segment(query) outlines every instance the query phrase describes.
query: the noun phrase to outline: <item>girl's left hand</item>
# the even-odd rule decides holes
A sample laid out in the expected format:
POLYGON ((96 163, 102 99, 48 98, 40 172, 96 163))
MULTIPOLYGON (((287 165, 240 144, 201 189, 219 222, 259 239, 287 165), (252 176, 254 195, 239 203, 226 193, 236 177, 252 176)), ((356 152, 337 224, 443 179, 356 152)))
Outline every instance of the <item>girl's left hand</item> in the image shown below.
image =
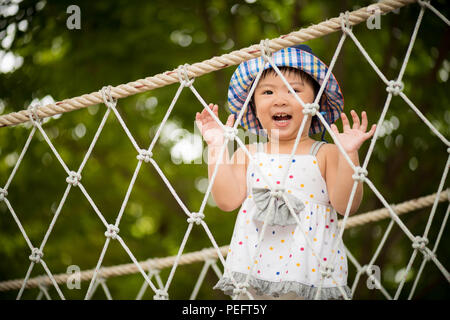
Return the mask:
POLYGON ((376 128, 376 124, 373 124, 370 131, 366 132, 368 122, 366 113, 364 110, 362 113, 362 122, 361 124, 357 113, 353 110, 351 110, 351 114, 353 119, 353 128, 350 127, 349 121, 345 113, 341 112, 341 118, 343 126, 343 132, 339 133, 337 126, 332 123, 330 127, 345 151, 349 153, 357 152, 361 146, 363 142, 373 136, 375 132, 376 128))

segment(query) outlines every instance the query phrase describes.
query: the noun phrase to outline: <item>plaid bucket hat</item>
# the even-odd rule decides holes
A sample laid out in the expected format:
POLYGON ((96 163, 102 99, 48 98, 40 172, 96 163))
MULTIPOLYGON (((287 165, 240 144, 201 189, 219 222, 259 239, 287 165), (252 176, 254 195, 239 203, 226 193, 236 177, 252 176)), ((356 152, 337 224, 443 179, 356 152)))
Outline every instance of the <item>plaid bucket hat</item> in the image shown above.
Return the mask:
MULTIPOLYGON (((228 108, 237 118, 244 104, 253 83, 256 78, 261 66, 265 70, 273 67, 269 63, 264 61, 263 57, 259 57, 241 63, 234 72, 231 78, 228 91, 228 108)), ((315 56, 309 46, 303 44, 282 49, 273 53, 272 58, 273 63, 278 67, 291 67, 299 69, 311 76, 321 86, 328 70, 328 66, 315 56)), ((344 99, 338 83, 333 74, 331 73, 319 103, 319 110, 328 124, 332 124, 339 118, 344 106, 344 99)), ((248 106, 241 120, 240 125, 254 134, 266 136, 265 132, 249 106, 248 106)), ((311 122, 309 134, 315 134, 323 131, 322 140, 325 133, 325 128, 322 124, 317 116, 313 116, 311 122)))

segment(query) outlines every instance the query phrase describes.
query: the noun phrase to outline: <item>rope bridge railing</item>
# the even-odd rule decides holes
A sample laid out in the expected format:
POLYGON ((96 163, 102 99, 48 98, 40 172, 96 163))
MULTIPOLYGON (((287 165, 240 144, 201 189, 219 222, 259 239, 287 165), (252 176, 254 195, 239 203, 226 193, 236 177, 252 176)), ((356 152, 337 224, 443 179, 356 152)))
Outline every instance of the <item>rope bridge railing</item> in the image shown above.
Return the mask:
MULTIPOLYGON (((368 265, 362 267, 348 251, 349 258, 357 268, 356 285, 361 274, 368 273, 381 250, 394 224, 398 225, 412 243, 413 252, 406 268, 405 274, 393 298, 375 278, 374 281, 388 299, 398 299, 403 287, 408 273, 418 253, 424 254, 422 264, 409 297, 412 298, 418 280, 426 263, 431 260, 449 283, 450 279, 448 271, 437 258, 436 251, 448 217, 448 208, 432 250, 428 246, 428 235, 439 201, 448 201, 448 190, 443 193, 445 183, 450 163, 450 155, 445 166, 424 232, 421 236, 414 236, 399 217, 398 208, 391 206, 368 177, 367 166, 373 151, 381 126, 393 96, 400 96, 407 104, 444 144, 450 153, 450 143, 432 124, 403 92, 402 78, 426 8, 431 8, 430 2, 418 1, 421 7, 401 69, 396 80, 388 80, 378 68, 353 33, 351 27, 367 18, 372 14, 365 8, 343 14, 339 17, 271 41, 267 40, 236 53, 213 58, 202 63, 189 66, 185 65, 173 71, 113 88, 109 86, 100 91, 47 106, 31 106, 26 110, 0 117, 0 125, 6 126, 28 121, 33 125, 20 155, 4 187, 0 189, 0 201, 4 202, 20 230, 31 252, 29 258, 31 262, 16 298, 21 298, 28 284, 32 270, 36 264, 40 264, 61 299, 65 299, 57 281, 46 264, 44 258, 44 249, 69 193, 72 188, 79 188, 105 227, 105 242, 95 269, 91 271, 89 287, 84 298, 89 300, 99 285, 103 288, 107 297, 111 297, 102 274, 105 269, 101 267, 106 252, 112 240, 117 240, 132 261, 134 266, 145 280, 140 295, 148 285, 155 292, 154 299, 168 299, 168 290, 172 282, 177 266, 181 263, 186 243, 195 224, 203 227, 221 264, 226 266, 222 249, 218 246, 208 226, 203 219, 205 206, 217 173, 220 162, 216 163, 215 168, 199 210, 195 212, 189 210, 181 200, 153 157, 152 150, 183 89, 188 87, 225 133, 225 141, 220 150, 218 158, 223 159, 225 149, 229 141, 235 140, 243 149, 251 161, 256 161, 237 135, 237 128, 261 75, 260 71, 253 84, 249 95, 233 127, 224 126, 211 110, 193 85, 194 78, 206 73, 259 56, 273 67, 295 98, 303 107, 305 116, 299 130, 290 159, 292 159, 308 117, 316 115, 328 131, 337 147, 354 171, 354 183, 344 216, 336 230, 337 235, 336 239, 341 239, 344 231, 351 218, 348 217, 358 182, 365 182, 385 207, 384 215, 390 217, 391 221, 374 255, 368 265), (351 38, 371 66, 386 85, 387 97, 373 137, 362 166, 355 167, 323 117, 318 111, 318 100, 325 87, 344 42, 347 37, 351 38), (120 235, 119 226, 127 203, 143 163, 151 163, 187 217, 187 228, 165 284, 161 280, 157 273, 145 272, 143 265, 139 263, 120 235), (67 174, 67 186, 40 246, 35 246, 30 240, 12 206, 8 199, 8 188, 36 132, 38 130, 67 174), (136 151, 137 164, 114 224, 107 221, 81 182, 83 170, 91 154, 108 118, 113 113, 136 151), (339 30, 342 34, 316 99, 313 103, 305 104, 292 88, 271 59, 271 52, 339 30), (70 111, 101 102, 105 104, 107 108, 94 137, 80 165, 76 171, 70 169, 66 164, 42 127, 42 119, 58 113, 70 111), (148 148, 141 148, 134 138, 116 108, 117 99, 175 82, 181 83, 159 127, 148 148), (157 282, 157 287, 151 279, 154 275, 157 282)), ((334 278, 332 264, 335 258, 337 249, 327 263, 321 263, 321 281, 315 297, 320 300, 320 291, 325 278, 334 278)), ((226 275, 232 279, 234 287, 233 298, 241 294, 247 294, 249 298, 254 299, 247 289, 249 276, 253 271, 253 265, 244 283, 237 283, 230 273, 226 275)), ((415 1, 397 1, 391 0, 377 3, 382 13, 388 12, 415 1)), ((276 188, 259 166, 256 166, 271 189, 280 192, 297 224, 301 225, 282 189, 276 188)), ((202 279, 210 265, 219 276, 220 271, 214 261, 208 259, 198 279, 202 279)), ((320 263, 322 258, 315 252, 307 235, 303 234, 306 242, 320 263)), ((46 288, 40 284, 39 299, 44 295, 49 298, 46 288)), ((262 241, 267 223, 264 223, 258 242, 262 241)), ((196 283, 192 297, 196 295, 200 282, 196 283)), ((283 187, 289 166, 287 166, 281 186, 283 187)), ((349 299, 345 292, 340 288, 343 299, 349 299)), ((440 14, 436 14, 447 24, 448 20, 440 14)), ((334 245, 335 250, 338 241, 334 245)))
MULTIPOLYGON (((260 50, 259 45, 252 45, 252 46, 238 50, 194 64, 187 66, 186 70, 188 77, 192 78, 199 77, 208 73, 222 69, 242 62, 260 56, 260 50)), ((270 48, 275 51, 341 30, 340 18, 336 17, 315 25, 298 30, 269 41, 270 48)), ((156 75, 137 80, 126 84, 122 84, 115 87, 111 87, 111 93, 113 98, 117 99, 144 92, 179 82, 177 74, 177 69, 156 75)), ((39 107, 36 110, 36 114, 40 119, 71 111, 97 104, 104 103, 100 92, 96 91, 91 93, 39 107)), ((29 110, 23 110, 0 116, 0 126, 10 126, 29 121, 29 110)), ((384 0, 376 4, 381 15, 392 11, 414 2, 416 0, 384 0)), ((365 7, 350 12, 348 17, 350 25, 356 25, 367 20, 373 14, 365 7)))
MULTIPOLYGON (((183 254, 180 258, 178 265, 184 265, 199 262, 205 262, 204 267, 199 276, 196 287, 200 287, 204 281, 205 274, 209 267, 212 267, 220 279, 221 272, 217 270, 217 253, 215 248, 206 248, 199 251, 183 254)), ((389 211, 385 208, 379 209, 357 215, 349 218, 345 226, 346 229, 355 227, 389 218, 389 211)), ((102 287, 106 286, 106 280, 109 278, 122 276, 139 273, 139 271, 134 263, 106 267, 102 267, 99 271, 102 287)), ((404 214, 431 206, 436 198, 436 193, 431 195, 411 200, 395 205, 391 205, 398 215, 404 214)), ((173 265, 177 256, 172 256, 161 258, 154 258, 139 262, 140 266, 147 272, 150 278, 153 276, 158 277, 160 270, 174 266, 173 265)), ((47 288, 52 285, 52 280, 47 276, 43 275, 27 280, 26 289, 36 288, 40 288, 39 296, 45 292, 46 297, 51 298, 48 294, 47 288)), ((23 283, 24 279, 17 279, 0 282, 0 291, 19 290, 23 283)), ((360 265, 348 249, 346 249, 351 258, 350 260, 358 271, 353 286, 353 293, 362 272, 369 273, 369 267, 360 265)), ((79 272, 78 279, 81 281, 88 281, 92 279, 94 270, 87 270, 79 272)), ((66 273, 54 275, 55 283, 64 284, 70 279, 71 275, 66 273)), ((442 192, 438 201, 441 202, 448 201, 450 189, 448 189, 444 192, 442 192)), ((142 298, 146 287, 145 280, 137 296, 137 299, 142 298)), ((221 254, 225 256, 230 246, 226 245, 220 247, 221 254)), ((190 299, 196 299, 196 291, 191 294, 190 299)), ((343 222, 339 220, 339 225, 343 222)))

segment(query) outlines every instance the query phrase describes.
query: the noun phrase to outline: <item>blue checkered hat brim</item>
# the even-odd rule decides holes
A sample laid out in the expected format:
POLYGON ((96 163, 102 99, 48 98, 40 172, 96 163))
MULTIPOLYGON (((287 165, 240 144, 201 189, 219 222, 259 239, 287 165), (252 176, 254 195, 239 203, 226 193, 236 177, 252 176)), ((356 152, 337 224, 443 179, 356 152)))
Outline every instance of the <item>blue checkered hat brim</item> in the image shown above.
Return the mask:
MULTIPOLYGON (((244 104, 250 90, 251 86, 262 66, 266 69, 273 68, 270 64, 264 61, 262 57, 258 57, 241 63, 232 75, 228 91, 228 106, 231 112, 237 118, 244 104)), ((307 73, 320 84, 321 86, 328 70, 327 65, 314 55, 306 45, 301 45, 296 47, 289 47, 273 53, 272 58, 273 63, 278 67, 284 66, 297 68, 307 73)), ((344 99, 338 83, 333 74, 331 73, 323 94, 319 104, 320 108, 319 110, 328 124, 334 123, 339 117, 344 107, 344 99)), ((266 135, 263 130, 259 122, 248 105, 247 108, 241 120, 240 125, 251 132, 258 135, 266 135)), ((313 116, 309 133, 310 135, 322 132, 325 128, 320 121, 317 116, 313 116)))

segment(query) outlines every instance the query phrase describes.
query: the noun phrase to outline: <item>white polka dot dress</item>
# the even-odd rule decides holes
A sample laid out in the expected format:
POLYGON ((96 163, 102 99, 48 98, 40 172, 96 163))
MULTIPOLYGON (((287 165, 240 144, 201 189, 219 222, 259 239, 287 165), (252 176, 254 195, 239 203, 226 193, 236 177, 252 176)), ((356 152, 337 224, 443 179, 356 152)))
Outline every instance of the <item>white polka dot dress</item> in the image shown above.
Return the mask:
MULTIPOLYGON (((303 201, 304 207, 297 216, 300 224, 282 225, 267 225, 261 242, 258 249, 258 240, 263 228, 263 222, 252 218, 258 209, 253 199, 252 188, 270 188, 266 180, 271 179, 273 186, 282 186, 282 179, 290 159, 290 154, 270 154, 262 152, 262 145, 258 145, 258 150, 254 155, 256 163, 250 162, 247 171, 247 196, 238 213, 225 265, 226 271, 230 272, 237 283, 244 282, 250 272, 249 285, 260 294, 278 297, 293 292, 306 299, 313 299, 321 282, 324 266, 332 266, 331 277, 324 277, 321 287, 321 299, 342 299, 342 289, 350 299, 351 292, 347 285, 347 261, 342 240, 338 239, 339 233, 337 214, 330 203, 325 182, 321 174, 315 155, 323 142, 315 141, 309 154, 293 155, 283 190, 303 201)), ((235 287, 226 272, 214 288, 223 290, 227 294, 232 294, 235 287)))

